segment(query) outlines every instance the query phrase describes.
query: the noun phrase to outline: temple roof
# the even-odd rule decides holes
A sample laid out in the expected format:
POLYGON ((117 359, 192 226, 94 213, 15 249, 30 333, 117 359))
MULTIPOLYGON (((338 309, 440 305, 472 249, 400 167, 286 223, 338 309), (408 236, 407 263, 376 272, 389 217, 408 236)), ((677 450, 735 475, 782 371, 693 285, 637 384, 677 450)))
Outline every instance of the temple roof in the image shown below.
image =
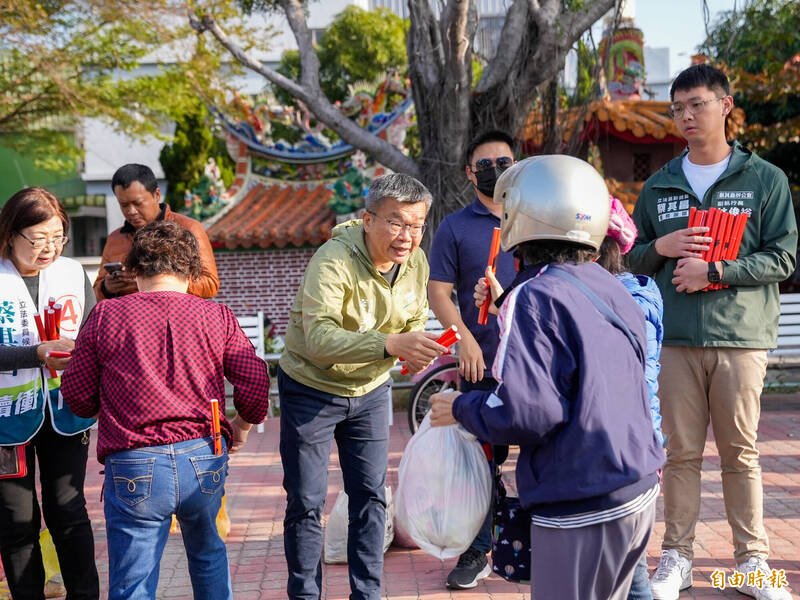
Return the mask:
MULTIPOLYGON (((330 238, 330 232, 336 223, 335 215, 327 205, 333 194, 326 184, 320 183, 298 185, 276 183, 271 185, 257 184, 239 200, 207 226, 207 232, 213 247, 231 249, 258 249, 313 246, 319 246, 330 238)), ((643 182, 626 183, 609 178, 605 180, 610 193, 621 200, 628 212, 632 211, 643 182)))
POLYGON ((207 232, 213 246, 217 248, 237 249, 260 248, 282 248, 290 245, 297 247, 322 245, 330 236, 330 231, 335 224, 335 216, 327 204, 334 193, 324 184, 258 183, 207 226, 207 232))
MULTIPOLYGON (((587 107, 576 107, 568 110, 562 115, 565 140, 569 140, 575 129, 576 121, 582 117, 584 124, 579 133, 584 136, 588 135, 596 128, 631 141, 639 141, 643 143, 682 142, 674 122, 668 115, 669 102, 642 100, 601 100, 592 101, 587 107)), ((529 115, 519 137, 541 147, 543 132, 543 124, 540 111, 532 111, 529 115)))
MULTIPOLYGON (((665 101, 639 100, 617 100, 601 99, 591 102, 587 107, 574 107, 561 114, 565 141, 569 140, 575 131, 576 121, 581 118, 585 124, 577 131, 582 137, 590 139, 603 132, 635 143, 685 143, 668 111, 670 103, 665 101)), ((530 143, 535 147, 541 147, 544 127, 539 110, 533 110, 529 115, 519 135, 520 139, 530 143)), ((745 121, 744 111, 735 106, 726 122, 726 136, 731 140, 745 121)))

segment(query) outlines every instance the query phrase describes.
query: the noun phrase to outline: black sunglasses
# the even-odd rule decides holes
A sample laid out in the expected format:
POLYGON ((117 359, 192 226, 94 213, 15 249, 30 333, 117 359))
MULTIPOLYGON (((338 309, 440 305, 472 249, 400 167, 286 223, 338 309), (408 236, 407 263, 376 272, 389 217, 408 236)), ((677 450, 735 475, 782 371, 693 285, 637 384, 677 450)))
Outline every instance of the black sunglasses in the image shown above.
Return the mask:
POLYGON ((475 167, 472 172, 483 171, 495 167, 503 170, 509 168, 514 163, 513 158, 506 156, 501 156, 494 160, 487 158, 480 159, 475 162, 475 167))

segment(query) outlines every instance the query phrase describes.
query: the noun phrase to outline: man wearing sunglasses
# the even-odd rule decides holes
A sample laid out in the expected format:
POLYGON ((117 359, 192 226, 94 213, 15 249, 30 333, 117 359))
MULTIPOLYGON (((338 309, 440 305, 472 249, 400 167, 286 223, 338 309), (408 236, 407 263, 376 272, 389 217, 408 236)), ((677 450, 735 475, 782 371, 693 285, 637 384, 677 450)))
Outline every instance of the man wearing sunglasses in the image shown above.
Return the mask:
MULTIPOLYGON (((479 310, 475 306, 473 295, 475 284, 485 273, 494 227, 500 227, 502 204, 493 202, 495 184, 499 175, 515 163, 512 150, 513 140, 506 132, 489 131, 474 138, 468 146, 465 159, 465 174, 475 191, 476 196, 471 204, 445 218, 436 231, 429 258, 431 271, 428 286, 429 302, 440 323, 445 327, 456 325, 462 336, 458 350, 461 391, 478 390, 493 391, 498 384, 490 375, 499 340, 496 316, 490 314, 486 325, 478 325, 479 310), (451 297, 455 289, 458 306, 451 297)), ((456 589, 475 588, 477 581, 491 574, 486 555, 491 548, 491 508, 485 522, 471 546, 461 555, 457 564, 447 577, 447 586, 456 589)), ((513 257, 509 252, 500 252, 497 261, 497 278, 505 285, 509 285, 516 275, 513 257)), ((497 461, 505 449, 495 452, 497 461)))
POLYGON ((655 600, 676 600, 681 590, 692 586, 693 541, 701 503, 701 465, 709 420, 712 424, 721 466, 722 488, 727 518, 732 530, 736 571, 744 575, 739 591, 760 600, 789 600, 789 592, 767 581, 769 545, 763 521, 763 491, 756 439, 760 410, 760 398, 767 362, 766 349, 776 345, 779 304, 778 283, 793 273, 798 236, 787 177, 778 169, 725 137, 725 121, 733 106, 729 83, 722 71, 707 65, 694 65, 678 75, 671 88, 671 116, 689 148, 646 181, 632 215, 640 233, 628 258, 631 272, 654 275, 664 300, 664 337, 659 381, 663 431, 666 437, 667 461, 663 471, 665 529, 661 561, 650 582, 655 600), (706 262, 701 256, 712 240, 708 227, 687 227, 690 209, 707 210, 712 206, 735 215, 749 214, 737 259, 706 262), (725 284, 722 289, 703 291, 711 282, 725 284))

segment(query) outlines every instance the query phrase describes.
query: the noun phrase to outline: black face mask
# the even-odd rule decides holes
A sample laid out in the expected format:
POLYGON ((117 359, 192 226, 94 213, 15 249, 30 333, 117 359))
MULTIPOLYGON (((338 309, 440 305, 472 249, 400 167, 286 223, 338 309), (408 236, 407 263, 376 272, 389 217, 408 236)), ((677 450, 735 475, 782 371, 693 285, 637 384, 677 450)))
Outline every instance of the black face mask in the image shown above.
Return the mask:
POLYGON ((494 167, 474 172, 478 184, 473 184, 476 189, 483 194, 491 198, 493 197, 496 184, 498 177, 507 169, 495 166, 494 167))

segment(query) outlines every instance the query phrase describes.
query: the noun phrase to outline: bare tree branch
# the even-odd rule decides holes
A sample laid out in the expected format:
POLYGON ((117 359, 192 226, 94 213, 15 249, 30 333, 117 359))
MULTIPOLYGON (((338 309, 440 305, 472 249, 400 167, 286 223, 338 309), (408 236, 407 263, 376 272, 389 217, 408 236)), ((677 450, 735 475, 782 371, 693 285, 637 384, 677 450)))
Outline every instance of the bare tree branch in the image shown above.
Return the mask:
POLYGON ((445 61, 441 37, 428 0, 409 0, 410 24, 407 42, 407 50, 409 65, 419 76, 422 80, 426 89, 431 89, 436 86, 445 61))
POLYGON ((311 91, 316 92, 320 91, 319 80, 319 72, 320 64, 313 43, 311 34, 308 28, 302 3, 298 0, 282 0, 282 5, 288 21, 297 42, 301 64, 301 85, 311 91))
MULTIPOLYGON (((468 19, 471 0, 451 0, 443 11, 441 19, 443 25, 446 29, 443 38, 446 42, 444 47, 446 60, 445 69, 445 80, 453 83, 456 87, 469 89, 471 83, 469 78, 471 65, 467 55, 471 53, 471 44, 472 38, 467 30, 469 26, 468 19)), ((465 102, 463 108, 469 106, 465 102)), ((464 96, 468 98, 468 92, 464 96)))
MULTIPOLYGON (((312 86, 318 74, 312 76, 311 87, 298 83, 263 65, 252 57, 237 44, 230 39, 211 15, 206 14, 199 18, 190 13, 190 22, 193 28, 200 33, 207 31, 211 33, 223 47, 244 66, 263 76, 269 81, 285 90, 306 104, 318 119, 338 134, 343 140, 373 157, 379 162, 393 171, 407 173, 415 176, 419 176, 419 168, 416 163, 387 141, 363 129, 346 117, 333 105, 328 101, 317 85, 315 90, 312 86)), ((306 63, 303 61, 303 79, 306 80, 306 63)), ((303 53, 301 46, 301 58, 303 53)))
MULTIPOLYGON (((36 95, 23 98, 22 101, 17 103, 16 107, 0 116, 0 124, 4 124, 13 121, 22 115, 33 115, 39 113, 46 114, 50 111, 52 114, 52 109, 45 107, 47 97, 55 90, 55 86, 52 84, 42 88, 36 95)), ((52 104, 57 96, 54 95, 49 99, 52 104)))
POLYGON ((237 44, 230 39, 211 15, 205 14, 199 18, 190 12, 189 18, 191 26, 199 33, 210 32, 225 49, 238 61, 244 66, 258 73, 272 83, 284 89, 291 94, 296 96, 307 103, 306 90, 300 85, 276 71, 264 66, 258 61, 253 58, 237 44))
POLYGON ((526 60, 521 61, 523 68, 520 78, 522 85, 535 87, 555 76, 560 71, 564 56, 581 35, 585 31, 604 14, 615 6, 618 0, 594 0, 586 10, 563 14, 560 0, 533 0, 532 5, 532 16, 539 29, 539 38, 531 56, 526 60))
POLYGON ((448 109, 444 111, 439 110, 439 120, 446 126, 441 130, 441 148, 460 148, 466 145, 470 127, 463 127, 464 117, 469 114, 471 91, 471 64, 472 60, 471 47, 477 25, 476 13, 473 0, 449 0, 440 17, 440 25, 443 35, 446 62, 443 72, 441 98, 448 109))
POLYGON ((577 11, 572 14, 576 17, 570 21, 566 33, 565 43, 567 48, 571 47, 580 36, 596 22, 607 12, 616 6, 618 0, 595 0, 588 5, 587 11, 577 11))
POLYGON ((523 39, 527 32, 527 25, 529 9, 529 0, 515 0, 509 9, 504 22, 500 37, 501 42, 498 46, 495 55, 484 69, 482 73, 481 78, 476 87, 476 92, 483 92, 499 84, 507 78, 514 62, 519 54, 523 39))

